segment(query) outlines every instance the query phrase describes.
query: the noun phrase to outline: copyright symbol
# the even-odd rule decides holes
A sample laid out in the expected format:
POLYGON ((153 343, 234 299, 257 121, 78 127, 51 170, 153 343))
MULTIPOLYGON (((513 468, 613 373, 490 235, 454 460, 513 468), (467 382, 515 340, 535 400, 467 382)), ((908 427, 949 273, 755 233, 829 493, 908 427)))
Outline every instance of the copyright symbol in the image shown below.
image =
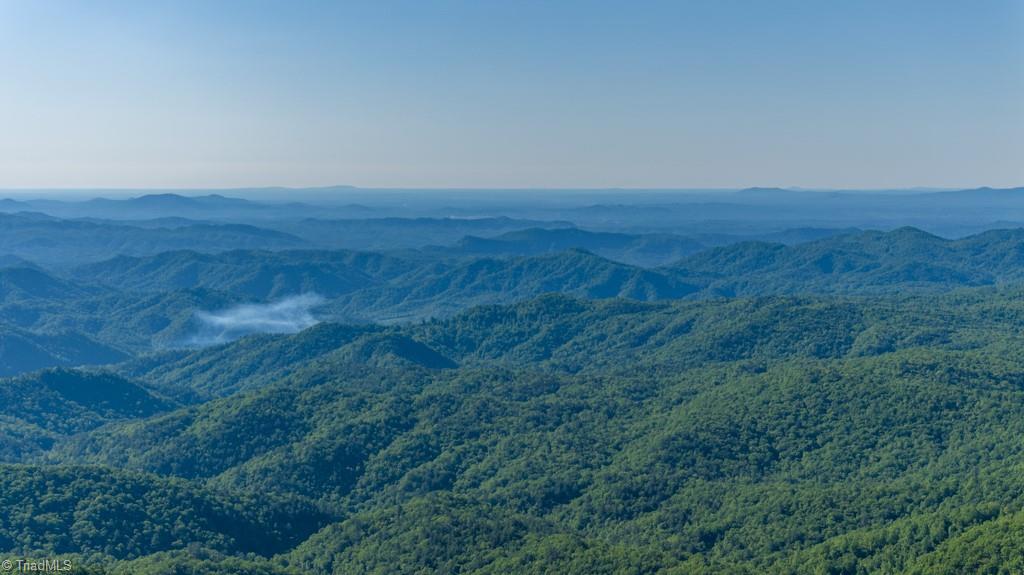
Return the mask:
POLYGON ((12 569, 13 565, 12 561, 8 559, 4 559, 0 564, 0 568, 4 571, 9 571, 12 569))

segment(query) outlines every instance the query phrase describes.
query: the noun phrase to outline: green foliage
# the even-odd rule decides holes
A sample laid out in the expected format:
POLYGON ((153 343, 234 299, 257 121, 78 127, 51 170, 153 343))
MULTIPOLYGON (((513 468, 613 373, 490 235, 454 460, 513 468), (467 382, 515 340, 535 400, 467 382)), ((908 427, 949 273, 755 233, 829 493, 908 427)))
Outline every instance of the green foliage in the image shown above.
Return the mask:
POLYGON ((325 323, 317 325, 291 337, 260 335, 249 336, 233 343, 187 352, 180 352, 140 358, 122 365, 120 371, 132 377, 141 378, 160 388, 180 391, 184 387, 208 398, 229 395, 237 391, 256 388, 284 378, 293 370, 313 360, 336 351, 340 347, 367 334, 377 333, 381 330, 373 326, 351 326, 325 323))
POLYGON ((328 527, 312 537, 286 558, 289 564, 317 572, 340 573, 451 573, 463 571, 471 572, 488 564, 508 546, 520 544, 529 533, 544 533, 548 528, 543 522, 457 496, 439 495, 415 499, 402 505, 385 507, 358 515, 328 527))
POLYGON ((1019 512, 980 524, 942 543, 932 552, 913 561, 907 573, 911 575, 968 573, 1001 574, 1019 573, 1024 569, 1024 514, 1019 512))
MULTIPOLYGON (((1008 231, 948 242, 911 229, 837 237, 789 248, 752 243, 689 258, 684 270, 641 270, 582 252, 504 259, 442 260, 431 257, 326 253, 183 255, 105 263, 113 276, 146 290, 173 282, 187 291, 139 294, 90 290, 72 303, 41 299, 38 317, 17 316, 34 328, 95 325, 102 337, 139 341, 186 330, 188 309, 237 297, 268 297, 323 281, 338 292, 328 307, 339 313, 447 316, 418 323, 355 326, 326 323, 292 336, 253 336, 212 348, 160 352, 120 364, 112 373, 58 370, 0 381, 0 397, 10 409, 0 420, 4 460, 33 463, 0 467, 0 549, 15 554, 65 553, 107 573, 585 573, 673 575, 695 573, 1010 573, 1021 570, 1024 458, 1024 300, 1016 287, 949 288, 1016 280, 1016 234, 1008 231), (794 291, 850 293, 701 299, 710 293, 757 294, 794 291), (886 296, 869 292, 909 286, 921 289, 886 296)), ((12 288, 11 301, 20 306, 35 296, 12 288)))
POLYGON ((138 559, 120 562, 103 571, 103 575, 299 575, 305 571, 291 569, 261 557, 248 554, 241 557, 193 546, 186 550, 182 550, 154 553, 138 559))
POLYGON ((547 293, 560 293, 591 298, 624 297, 643 300, 681 298, 697 292, 699 288, 671 275, 613 262, 581 250, 571 250, 560 254, 502 259, 483 258, 456 262, 424 265, 378 288, 359 291, 340 299, 328 307, 330 311, 341 316, 375 320, 392 321, 446 316, 475 305, 517 302, 547 293))
POLYGON ((273 505, 270 501, 249 496, 231 496, 206 490, 183 481, 101 468, 70 466, 6 466, 0 466, 0 498, 6 513, 0 520, 0 545, 10 553, 30 556, 42 553, 64 553, 131 558, 183 547, 198 541, 213 549, 230 552, 248 552, 266 555, 286 549, 315 531, 327 518, 301 502, 273 505))
POLYGON ((0 379, 0 401, 4 406, 4 414, 0 419, 0 461, 23 461, 48 449, 58 437, 90 430, 109 422, 148 416, 177 407, 176 403, 156 395, 140 385, 108 373, 91 373, 62 369, 51 369, 9 379, 0 379))
POLYGON ((378 280, 389 277, 408 265, 399 260, 382 255, 340 251, 334 252, 295 251, 275 252, 237 250, 215 254, 205 254, 189 251, 167 252, 147 257, 122 257, 77 268, 73 276, 88 281, 99 281, 118 288, 142 291, 160 291, 201 288, 230 293, 247 298, 261 300, 312 291, 326 297, 333 297, 375 284, 378 280))
POLYGON ((1017 294, 980 291, 945 296, 856 299, 777 298, 684 303, 590 302, 555 295, 510 307, 483 307, 446 320, 395 328, 352 329, 326 325, 295 336, 251 338, 201 353, 180 364, 201 366, 175 382, 175 371, 152 371, 168 386, 230 370, 231 360, 255 361, 278 376, 221 399, 143 420, 111 424, 81 436, 60 440, 50 454, 54 461, 99 463, 173 476, 228 492, 303 496, 344 518, 277 559, 296 569, 318 572, 395 572, 820 573, 903 572, 958 545, 970 566, 973 530, 995 526, 1024 506, 1019 478, 1024 462, 1024 362, 1010 351, 1020 345, 1021 306, 1017 294), (396 341, 450 359, 458 366, 417 363, 396 341), (259 350, 282 360, 266 363, 259 350))
POLYGON ((970 286, 1002 284, 1024 280, 1024 260, 1021 256, 1024 230, 995 230, 956 240, 947 240, 910 227, 887 232, 857 232, 789 246, 755 242, 740 243, 702 252, 681 261, 674 267, 685 276, 704 278, 708 290, 718 294, 744 296, 789 293, 879 293, 910 289, 940 291, 970 286))

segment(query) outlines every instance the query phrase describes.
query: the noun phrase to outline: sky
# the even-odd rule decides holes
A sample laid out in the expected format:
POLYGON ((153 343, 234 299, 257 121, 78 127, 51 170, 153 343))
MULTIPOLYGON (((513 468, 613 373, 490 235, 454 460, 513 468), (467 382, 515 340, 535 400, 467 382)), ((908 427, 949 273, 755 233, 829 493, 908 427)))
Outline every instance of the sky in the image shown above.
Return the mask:
POLYGON ((1020 0, 861 0, 853 3, 812 0, 541 1, 516 0, 318 2, 310 1, 103 1, 0 0, 0 188, 173 188, 353 185, 367 187, 738 188, 752 186, 855 188, 1024 186, 1024 2, 1020 0))

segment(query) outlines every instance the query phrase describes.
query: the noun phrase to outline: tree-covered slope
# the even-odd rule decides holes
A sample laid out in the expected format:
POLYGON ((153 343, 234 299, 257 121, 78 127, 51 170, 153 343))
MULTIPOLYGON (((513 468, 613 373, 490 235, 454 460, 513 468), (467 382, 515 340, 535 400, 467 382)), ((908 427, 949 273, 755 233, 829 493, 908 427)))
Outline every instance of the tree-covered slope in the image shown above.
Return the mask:
POLYGON ((107 422, 145 417, 177 407, 175 403, 152 392, 136 383, 108 373, 61 369, 51 369, 13 378, 0 379, 0 402, 5 406, 4 413, 0 418, 0 461, 23 461, 48 449, 57 438, 93 429, 107 422))
POLYGON ((868 573, 1013 572, 1024 502, 1024 358, 1024 299, 1019 285, 1023 235, 1000 231, 951 241, 904 229, 842 236, 790 247, 750 243, 699 254, 672 268, 642 269, 578 250, 531 256, 443 259, 424 253, 378 255, 353 252, 235 252, 213 256, 182 252, 149 258, 114 260, 76 271, 105 282, 66 301, 32 285, 62 285, 55 274, 11 276, 0 313, 28 338, 62 329, 85 331, 134 351, 185 337, 202 311, 275 298, 319 285, 337 289, 322 316, 430 320, 383 325, 322 323, 293 335, 255 335, 221 345, 142 354, 106 373, 57 370, 0 382, 9 413, 0 420, 4 459, 36 465, 4 468, 12 484, 0 491, 41 511, 0 524, 0 553, 69 553, 108 572, 403 573, 868 573))
MULTIPOLYGON (((10 325, 0 327, 0 334, 30 333, 32 337, 50 339, 73 336, 89 341, 95 340, 100 348, 108 347, 129 352, 140 352, 166 348, 187 346, 200 327, 197 312, 227 309, 240 302, 239 296, 203 289, 192 289, 150 293, 113 291, 77 298, 49 298, 27 303, 0 304, 0 319, 10 325)), ((83 353, 81 363, 105 363, 112 361, 98 351, 94 354, 83 353)), ((123 353, 118 352, 121 359, 125 357, 123 353)))
MULTIPOLYGON (((9 374, 52 365, 68 365, 25 343, 27 338, 86 333, 100 345, 133 353, 225 341, 249 332, 244 329, 205 334, 202 314, 221 313, 243 303, 278 303, 295 296, 326 298, 317 305, 307 304, 300 327, 316 321, 382 321, 390 323, 449 317, 473 306, 514 303, 554 292, 591 299, 626 298, 641 301, 653 301, 775 294, 831 294, 937 293, 974 285, 1011 285, 1024 274, 1024 235, 1018 231, 994 231, 958 240, 945 240, 910 228, 887 232, 861 232, 790 246, 748 242, 701 253, 669 268, 647 269, 614 262, 581 250, 531 256, 442 259, 420 253, 388 254, 315 251, 235 251, 224 253, 169 252, 143 258, 123 257, 78 268, 66 279, 33 267, 0 269, 0 321, 14 327, 0 331, 12 346, 25 347, 25 353, 3 355, 10 365, 9 374), (15 354, 27 358, 14 363, 15 354)), ((85 356, 81 363, 105 363, 109 358, 85 356)), ((258 320, 252 330, 265 329, 258 320)), ((544 233, 578 232, 570 229, 544 233)))
POLYGON ((324 523, 327 517, 299 501, 275 502, 260 498, 212 492, 184 481, 93 467, 0 465, 0 499, 6 512, 0 519, 0 543, 6 552, 22 556, 73 553, 84 557, 113 557, 129 559, 172 549, 182 549, 191 544, 217 551, 268 555, 287 549, 303 539, 324 523))
POLYGON ((89 289, 74 282, 65 281, 53 276, 38 268, 26 266, 0 268, 0 302, 7 304, 36 299, 75 298, 97 293, 101 290, 89 289))
POLYGON ((481 306, 448 319, 403 326, 352 326, 324 323, 292 336, 253 336, 222 346, 144 356, 118 367, 120 372, 176 396, 218 397, 271 384, 295 373, 337 365, 418 366, 428 368, 468 366, 541 367, 569 373, 599 373, 641 369, 657 373, 677 371, 712 363, 743 361, 763 362, 788 358, 832 358, 875 355, 910 348, 958 349, 975 347, 986 338, 1015 337, 1020 315, 1014 293, 975 292, 943 296, 939 306, 933 296, 910 296, 881 299, 793 297, 677 302, 633 302, 622 300, 584 300, 553 294, 511 306, 481 306))
POLYGON ((472 259, 454 264, 444 263, 423 266, 378 288, 359 291, 341 298, 329 308, 338 316, 394 321, 447 316, 476 305, 517 302, 548 293, 560 293, 596 299, 620 297, 642 300, 678 299, 695 293, 700 288, 670 275, 614 262, 584 251, 572 250, 563 253, 529 257, 472 259))
POLYGON ((165 389, 192 390, 202 397, 221 397, 242 390, 260 387, 284 378, 293 370, 324 356, 368 334, 380 333, 382 329, 372 326, 353 326, 325 323, 310 328, 293 336, 258 335, 248 337, 232 343, 196 350, 184 351, 139 358, 119 366, 122 372, 132 377, 141 378, 154 385, 165 389))
POLYGON ((185 226, 151 227, 128 225, 121 223, 56 218, 32 213, 0 214, 0 253, 11 254, 37 263, 67 266, 77 265, 87 261, 100 261, 120 255, 149 255, 171 250, 189 249, 215 252, 236 249, 294 249, 306 246, 306 242, 290 234, 243 225, 231 224, 214 224, 195 222, 185 226))
POLYGON ((562 252, 571 249, 583 249, 615 261, 644 266, 654 266, 667 264, 704 249, 700 242, 686 237, 669 234, 630 234, 588 231, 576 228, 531 228, 509 232, 490 238, 467 236, 443 252, 454 255, 507 256, 523 256, 562 252))
POLYGON ((13 375, 49 367, 115 363, 127 359, 128 355, 116 348, 102 344, 75 331, 65 330, 55 333, 46 333, 40 334, 0 324, 0 377, 13 375))
MULTIPOLYGON (((1019 357, 1022 309, 1018 292, 974 291, 945 296, 836 299, 791 298, 658 304, 549 297, 507 308, 481 308, 448 320, 336 338, 330 325, 318 334, 325 352, 292 362, 276 381, 218 400, 138 421, 117 423, 59 442, 50 461, 96 463, 179 477, 219 491, 308 496, 341 519, 274 561, 283 566, 320 572, 415 572, 532 573, 549 563, 554 572, 718 573, 923 572, 955 553, 964 566, 978 563, 976 545, 998 546, 1024 503, 1024 449, 1016 439, 1024 433, 1024 366, 1019 357), (355 351, 386 336, 402 336, 459 363, 448 369, 367 360, 355 351)), ((216 352, 226 362, 232 350, 285 349, 302 335, 241 341, 216 352)))
POLYGON ((74 277, 91 282, 101 282, 123 289, 149 291, 202 288, 231 293, 253 299, 266 299, 311 292, 326 297, 334 297, 377 283, 377 279, 387 279, 408 268, 408 264, 382 255, 351 252, 321 252, 289 251, 277 253, 258 251, 235 251, 217 254, 203 254, 181 250, 143 258, 123 257, 75 269, 74 277))
POLYGON ((948 337, 960 324, 942 324, 940 318, 928 317, 923 300, 908 298, 904 302, 919 314, 921 323, 912 329, 892 328, 885 340, 875 333, 895 304, 862 307, 851 301, 832 302, 809 298, 779 298, 760 300, 725 300, 709 302, 634 302, 622 300, 587 300, 552 294, 511 306, 481 306, 443 320, 386 327, 323 323, 293 336, 255 336, 220 346, 141 358, 119 366, 123 373, 163 388, 189 389, 208 397, 223 396, 239 390, 261 387, 314 364, 443 367, 470 365, 543 366, 569 372, 615 369, 623 364, 681 368, 716 361, 775 358, 786 356, 825 357, 873 353, 915 344, 918 338, 948 337))
POLYGON ((790 246, 757 242, 746 242, 705 251, 680 261, 673 267, 687 277, 700 278, 711 293, 733 296, 791 293, 879 293, 910 289, 947 290, 976 285, 1008 284, 1024 279, 1024 230, 995 230, 956 240, 947 240, 910 227, 887 232, 858 232, 790 246))
MULTIPOLYGON (((949 528, 944 536, 932 535, 931 526, 959 519, 968 505, 987 505, 996 509, 969 517, 966 527, 999 518, 998 509, 1022 505, 1017 478, 1023 456, 1011 438, 1019 434, 1021 391, 1003 382, 1021 378, 1022 366, 1011 362, 996 371, 992 358, 975 359, 958 352, 939 358, 901 351, 883 358, 857 358, 834 363, 787 362, 761 373, 727 368, 698 370, 662 383, 653 391, 651 381, 475 372, 401 384, 392 376, 387 391, 351 377, 315 386, 268 390, 243 401, 211 404, 185 421, 156 419, 148 433, 127 435, 118 449, 143 456, 116 463, 189 476, 245 491, 300 493, 320 497, 331 506, 365 508, 365 516, 326 531, 304 544, 297 557, 337 557, 341 571, 409 565, 409 573, 440 560, 454 561, 469 571, 520 553, 553 534, 595 542, 579 561, 607 561, 598 552, 607 547, 623 546, 628 567, 637 568, 645 559, 660 568, 695 560, 748 565, 753 572, 782 571, 793 553, 833 544, 866 528, 885 529, 895 518, 922 516, 927 528, 858 558, 864 565, 927 553, 961 531, 949 528), (491 540, 481 526, 465 527, 485 541, 439 525, 450 516, 503 518, 490 528, 505 532, 513 515, 533 521, 536 529, 491 540), (428 493, 456 495, 422 520, 398 520, 388 502, 414 499, 428 493), (466 499, 486 501, 498 511, 475 511, 466 499), (286 414, 298 414, 305 423, 280 424, 286 414)), ((818 565, 831 564, 827 554, 818 558, 818 565)))
POLYGON ((595 245, 598 252, 635 246, 637 239, 654 237, 593 233, 575 229, 525 230, 497 238, 467 240, 469 247, 448 252, 406 252, 387 255, 361 252, 239 251, 211 255, 192 252, 171 252, 143 258, 123 257, 77 268, 72 277, 91 284, 101 283, 116 289, 155 292, 182 289, 209 289, 243 300, 265 301, 315 292, 329 301, 318 313, 322 319, 396 322, 448 316, 477 305, 513 303, 551 292, 596 299, 619 297, 643 301, 785 294, 879 294, 912 291, 938 292, 973 286, 1013 284, 1024 278, 1024 231, 999 230, 951 241, 908 227, 889 232, 856 232, 793 245, 744 242, 701 252, 668 267, 649 269, 618 263, 576 248, 548 253, 579 242, 595 245))
POLYGON ((465 236, 490 237, 514 231, 532 228, 553 229, 571 228, 571 223, 563 221, 543 221, 502 217, 371 217, 363 219, 339 219, 305 218, 298 220, 266 222, 266 226, 298 236, 318 246, 331 249, 372 250, 389 250, 453 244, 465 236))

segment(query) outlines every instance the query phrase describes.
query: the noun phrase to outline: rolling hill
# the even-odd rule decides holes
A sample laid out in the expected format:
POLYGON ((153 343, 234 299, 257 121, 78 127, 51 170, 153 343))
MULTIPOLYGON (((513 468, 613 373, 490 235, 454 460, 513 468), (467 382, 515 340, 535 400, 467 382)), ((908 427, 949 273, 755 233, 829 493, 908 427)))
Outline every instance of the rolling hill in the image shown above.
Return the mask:
POLYGON ((443 262, 424 265, 379 287, 362 290, 345 296, 327 306, 330 314, 341 317, 394 322, 433 317, 444 317, 476 305, 516 302, 547 293, 560 293, 598 299, 620 297, 642 300, 673 299, 685 297, 699 291, 699 287, 670 275, 610 261, 582 250, 571 250, 563 253, 528 257, 470 259, 453 263, 443 262))
POLYGON ((182 541, 202 541, 204 548, 216 551, 267 555, 289 547, 315 530, 327 520, 324 515, 299 502, 281 503, 211 491, 186 482, 144 474, 89 467, 66 467, 15 465, 0 465, 0 503, 12 512, 0 519, 0 532, 6 551, 24 557, 39 553, 58 554, 76 553, 79 558, 116 555, 131 558, 179 548, 182 541))
POLYGON ((73 331, 66 331, 54 333, 34 333, 13 327, 0 324, 0 376, 8 376, 49 367, 106 364, 119 362, 129 358, 128 354, 116 348, 97 342, 89 337, 73 331))
MULTIPOLYGON (((596 302, 551 296, 505 308, 479 308, 444 321, 361 332, 325 325, 295 336, 254 338, 209 351, 208 366, 230 362, 235 347, 239 366, 273 357, 276 349, 307 349, 297 342, 313 337, 321 351, 285 364, 286 373, 237 394, 139 421, 116 423, 59 442, 49 456, 66 464, 101 464, 178 477, 220 491, 307 497, 341 517, 272 562, 280 566, 344 572, 403 564, 477 573, 532 572, 542 560, 572 574, 610 565, 639 572, 811 573, 840 564, 864 573, 887 565, 897 572, 918 569, 969 551, 969 540, 1010 532, 1022 499, 1018 477, 1024 454, 1019 444, 1024 366, 1010 350, 1021 344, 1019 293, 975 290, 952 295, 872 298, 794 298, 674 303, 596 302), (459 365, 417 366, 383 355, 344 352, 378 348, 380 341, 411 341, 459 365)), ((198 374, 181 373, 182 383, 198 374)))
POLYGON ((489 237, 524 229, 560 229, 572 227, 568 221, 545 221, 503 217, 486 217, 438 218, 424 217, 404 218, 396 217, 382 218, 376 217, 363 219, 336 219, 306 218, 299 220, 269 222, 262 225, 300 237, 313 244, 324 248, 356 250, 392 250, 451 244, 468 235, 489 237))
POLYGON ((294 249, 306 246, 306 242, 288 234, 239 224, 210 224, 198 223, 186 226, 156 227, 139 227, 116 223, 100 223, 82 220, 66 220, 35 214, 16 213, 12 214, 0 214, 0 253, 16 256, 44 265, 61 266, 79 265, 85 262, 105 260, 120 255, 149 255, 171 250, 188 249, 216 252, 234 249, 294 249))
POLYGON ((759 242, 748 242, 712 249, 684 259, 671 267, 685 277, 700 278, 712 293, 731 296, 758 295, 777 293, 877 293, 911 289, 948 290, 962 287, 1014 283, 1024 278, 1024 230, 994 230, 956 240, 944 239, 914 228, 901 228, 888 232, 860 232, 790 246, 759 242))
POLYGON ((148 257, 122 257, 76 268, 71 275, 83 281, 101 282, 121 289, 154 292, 181 289, 211 289, 253 299, 262 300, 305 293, 315 293, 325 297, 336 297, 396 276, 411 268, 412 264, 399 259, 379 254, 354 252, 298 251, 272 252, 239 250, 216 254, 205 254, 189 251, 168 252, 148 257))
POLYGON ((701 250, 705 247, 696 240, 669 234, 628 234, 605 232, 594 232, 573 228, 553 229, 532 228, 505 233, 491 238, 467 236, 450 248, 439 251, 452 255, 503 256, 528 256, 561 252, 571 249, 582 249, 609 259, 629 264, 650 267, 669 263, 701 250))
POLYGON ((6 408, 0 420, 0 461, 7 462, 25 461, 49 449, 59 437, 94 429, 108 422, 145 417, 177 407, 175 403, 159 396, 132 382, 111 374, 59 369, 50 369, 14 378, 0 379, 0 400, 6 408))

